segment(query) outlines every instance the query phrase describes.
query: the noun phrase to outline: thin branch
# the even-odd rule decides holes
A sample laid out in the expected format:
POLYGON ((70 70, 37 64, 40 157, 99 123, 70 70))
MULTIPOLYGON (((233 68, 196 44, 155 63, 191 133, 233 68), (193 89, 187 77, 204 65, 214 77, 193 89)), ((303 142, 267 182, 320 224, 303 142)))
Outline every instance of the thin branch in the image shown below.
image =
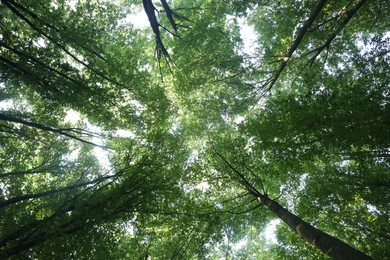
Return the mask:
POLYGON ((263 180, 256 174, 254 173, 252 169, 250 169, 246 163, 245 157, 243 152, 240 146, 237 146, 240 154, 241 156, 241 163, 248 172, 260 183, 261 188, 263 192, 263 194, 265 194, 267 193, 265 188, 263 184, 263 180))
MULTIPOLYGON (((62 50, 77 62, 81 64, 102 78, 116 85, 124 87, 133 93, 133 91, 129 89, 121 83, 118 82, 108 77, 102 72, 92 67, 85 62, 76 57, 76 55, 72 54, 65 46, 57 41, 52 37, 39 28, 31 21, 17 10, 14 6, 18 7, 18 8, 23 10, 29 14, 35 19, 38 19, 38 16, 19 4, 12 0, 5 2, 5 5, 15 14, 21 19, 26 22, 29 26, 40 34, 48 39, 62 50)), ((64 74, 34 59, 35 62, 39 62, 39 64, 50 69, 54 71, 60 75, 74 81, 70 78, 69 78, 64 74)), ((105 61, 107 61, 99 55, 97 55, 94 51, 90 51, 105 61)), ((56 27, 55 30, 60 31, 56 27)), ((49 27, 52 28, 51 24, 49 27)))
POLYGON ((60 128, 55 128, 43 125, 43 124, 26 121, 26 120, 9 116, 5 114, 0 113, 0 120, 2 120, 10 122, 17 123, 36 128, 45 131, 53 132, 54 133, 77 140, 85 144, 87 144, 106 149, 110 149, 108 147, 100 145, 94 143, 80 138, 76 136, 70 134, 60 128))
POLYGON ((304 56, 308 55, 312 53, 315 53, 311 59, 306 63, 305 67, 310 66, 311 66, 322 51, 330 46, 331 43, 336 37, 340 32, 347 24, 351 19, 363 5, 367 0, 360 0, 355 6, 354 8, 348 11, 346 11, 346 16, 345 18, 338 27, 328 38, 323 45, 305 54, 304 55, 304 56))
POLYGON ((166 0, 160 0, 160 2, 161 2, 164 9, 167 17, 172 27, 176 33, 177 35, 177 27, 175 22, 173 18, 173 14, 174 16, 175 14, 171 9, 168 4, 166 0))
MULTIPOLYGON (((233 214, 236 215, 245 214, 254 210, 262 206, 262 204, 260 203, 258 204, 253 207, 243 211, 238 211, 238 212, 227 210, 222 212, 233 214)), ((251 201, 253 201, 257 200, 257 198, 255 198, 251 201)))
POLYGON ((338 20, 339 19, 345 14, 348 9, 352 4, 355 1, 353 0, 352 0, 344 6, 343 7, 336 15, 328 19, 323 22, 318 24, 317 26, 313 28, 309 28, 308 31, 309 32, 313 32, 319 28, 332 21, 338 20))
POLYGON ((0 201, 0 208, 12 204, 23 201, 42 197, 50 195, 60 193, 58 192, 66 191, 86 186, 93 184, 100 183, 106 180, 117 176, 115 173, 114 175, 110 175, 101 177, 94 180, 82 183, 78 183, 73 185, 63 187, 47 191, 32 194, 28 194, 12 198, 6 200, 0 201))
POLYGON ((264 87, 269 84, 267 90, 270 90, 274 85, 285 68, 288 62, 298 47, 298 46, 304 37, 306 33, 320 12, 323 8, 327 0, 318 0, 317 4, 315 7, 312 11, 309 17, 305 22, 302 27, 300 31, 290 48, 282 61, 282 63, 279 68, 277 72, 270 78, 269 77, 269 82, 268 82, 262 86, 264 87))
POLYGON ((20 57, 22 57, 26 58, 32 62, 39 65, 60 76, 74 83, 74 84, 83 86, 84 84, 81 82, 71 77, 60 71, 59 70, 52 67, 37 59, 32 56, 18 50, 8 45, 7 46, 3 40, 0 40, 0 46, 1 46, 16 54, 20 57))
POLYGON ((211 142, 212 148, 214 152, 228 167, 229 168, 237 175, 242 182, 243 184, 250 194, 256 195, 261 194, 247 179, 244 175, 229 162, 215 147, 209 136, 209 141, 211 142))
POLYGON ((227 199, 219 202, 213 205, 213 207, 214 207, 219 204, 223 204, 236 200, 240 199, 246 196, 251 195, 247 192, 240 194, 237 196, 233 198, 227 199))

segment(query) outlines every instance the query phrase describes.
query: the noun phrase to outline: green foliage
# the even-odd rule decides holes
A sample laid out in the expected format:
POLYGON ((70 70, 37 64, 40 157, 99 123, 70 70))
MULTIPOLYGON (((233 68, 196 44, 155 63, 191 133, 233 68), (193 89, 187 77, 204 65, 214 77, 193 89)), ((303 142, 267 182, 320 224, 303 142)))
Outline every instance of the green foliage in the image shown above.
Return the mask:
POLYGON ((326 1, 317 9, 321 1, 282 1, 236 0, 232 1, 182 0, 169 1, 177 33, 160 3, 155 2, 161 37, 171 59, 155 56, 156 42, 150 28, 138 28, 129 19, 135 10, 142 10, 142 1, 72 1, 54 0, 26 1, 4 0, 0 6, 0 218, 0 258, 73 259, 326 259, 323 255, 282 224, 277 225, 278 244, 272 244, 264 238, 262 231, 275 216, 254 197, 252 188, 273 199, 306 221, 377 259, 385 259, 390 253, 389 226, 390 102, 388 1, 326 1), (250 51, 241 35, 245 21, 254 29, 257 45, 250 51))

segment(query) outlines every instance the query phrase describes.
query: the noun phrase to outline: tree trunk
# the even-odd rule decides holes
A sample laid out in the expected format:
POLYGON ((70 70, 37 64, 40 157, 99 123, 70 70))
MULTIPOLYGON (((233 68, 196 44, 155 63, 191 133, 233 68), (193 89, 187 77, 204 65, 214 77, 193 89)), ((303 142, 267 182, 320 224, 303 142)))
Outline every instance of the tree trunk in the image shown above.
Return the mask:
MULTIPOLYGON (((89 144, 94 146, 97 147, 105 148, 106 149, 107 147, 93 143, 71 134, 67 133, 67 131, 74 132, 75 132, 74 129, 59 128, 55 128, 38 123, 27 121, 23 119, 14 117, 6 114, 0 113, 0 120, 2 121, 6 121, 20 124, 38 129, 54 133, 77 140, 85 144, 89 144)), ((83 133, 82 129, 79 133, 83 133)))
POLYGON ((365 259, 373 259, 368 256, 345 243, 338 239, 323 232, 304 221, 295 215, 284 208, 278 203, 276 201, 272 200, 266 196, 257 194, 258 201, 263 204, 271 211, 275 214, 301 237, 334 259, 342 260, 347 259, 352 259, 356 260, 365 259))
POLYGON ((91 181, 81 183, 77 183, 72 185, 59 188, 46 191, 32 194, 20 195, 22 196, 15 197, 5 200, 0 201, 0 208, 3 207, 19 202, 32 199, 39 198, 45 196, 52 195, 57 193, 74 189, 81 187, 87 187, 88 185, 97 184, 111 178, 117 177, 120 175, 110 175, 101 177, 91 181))

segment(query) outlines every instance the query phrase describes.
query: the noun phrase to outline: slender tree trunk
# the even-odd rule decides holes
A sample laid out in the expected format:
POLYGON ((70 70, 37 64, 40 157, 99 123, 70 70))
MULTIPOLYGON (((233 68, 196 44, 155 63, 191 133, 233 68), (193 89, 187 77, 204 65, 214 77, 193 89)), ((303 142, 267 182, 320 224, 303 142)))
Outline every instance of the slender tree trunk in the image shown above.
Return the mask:
POLYGON ((16 197, 11 198, 6 200, 0 201, 0 208, 3 207, 19 202, 32 199, 39 198, 45 196, 52 195, 57 193, 74 189, 81 187, 86 187, 89 185, 96 184, 104 181, 111 178, 119 176, 117 175, 107 175, 109 176, 104 176, 91 181, 81 183, 77 183, 73 185, 63 187, 46 191, 33 194, 28 194, 16 197))
POLYGON ((71 134, 70 134, 65 131, 72 131, 72 129, 60 128, 55 128, 38 123, 27 121, 23 119, 11 116, 6 114, 0 113, 0 120, 2 121, 6 121, 21 124, 38 129, 49 132, 56 133, 63 136, 77 140, 83 143, 92 145, 98 147, 104 148, 106 149, 107 147, 93 143, 71 134))
POLYGON ((293 230, 301 237, 334 259, 342 260, 351 259, 355 260, 366 259, 371 259, 370 257, 352 247, 338 239, 323 232, 304 221, 283 207, 278 203, 276 201, 272 200, 266 196, 257 194, 258 200, 274 213, 293 230))

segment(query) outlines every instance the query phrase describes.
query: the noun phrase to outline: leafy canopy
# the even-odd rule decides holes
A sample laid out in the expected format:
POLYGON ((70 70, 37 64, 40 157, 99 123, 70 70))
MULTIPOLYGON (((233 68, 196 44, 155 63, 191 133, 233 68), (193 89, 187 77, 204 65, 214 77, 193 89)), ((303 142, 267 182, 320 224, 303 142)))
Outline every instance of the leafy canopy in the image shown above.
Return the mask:
POLYGON ((250 184, 308 222, 374 258, 382 259, 389 255, 389 169, 390 159, 389 58, 390 40, 388 15, 390 6, 387 0, 369 1, 272 1, 250 0, 219 1, 201 0, 148 1, 124 1, 2 0, 0 7, 0 166, 0 256, 45 259, 59 258, 130 259, 249 259, 324 258, 321 254, 279 223, 277 230, 277 245, 265 240, 263 231, 275 216, 249 194, 243 179, 231 169, 237 169, 250 184), (151 27, 140 28, 130 19, 146 8, 151 27), (249 30, 256 42, 249 51, 244 29, 249 30))

